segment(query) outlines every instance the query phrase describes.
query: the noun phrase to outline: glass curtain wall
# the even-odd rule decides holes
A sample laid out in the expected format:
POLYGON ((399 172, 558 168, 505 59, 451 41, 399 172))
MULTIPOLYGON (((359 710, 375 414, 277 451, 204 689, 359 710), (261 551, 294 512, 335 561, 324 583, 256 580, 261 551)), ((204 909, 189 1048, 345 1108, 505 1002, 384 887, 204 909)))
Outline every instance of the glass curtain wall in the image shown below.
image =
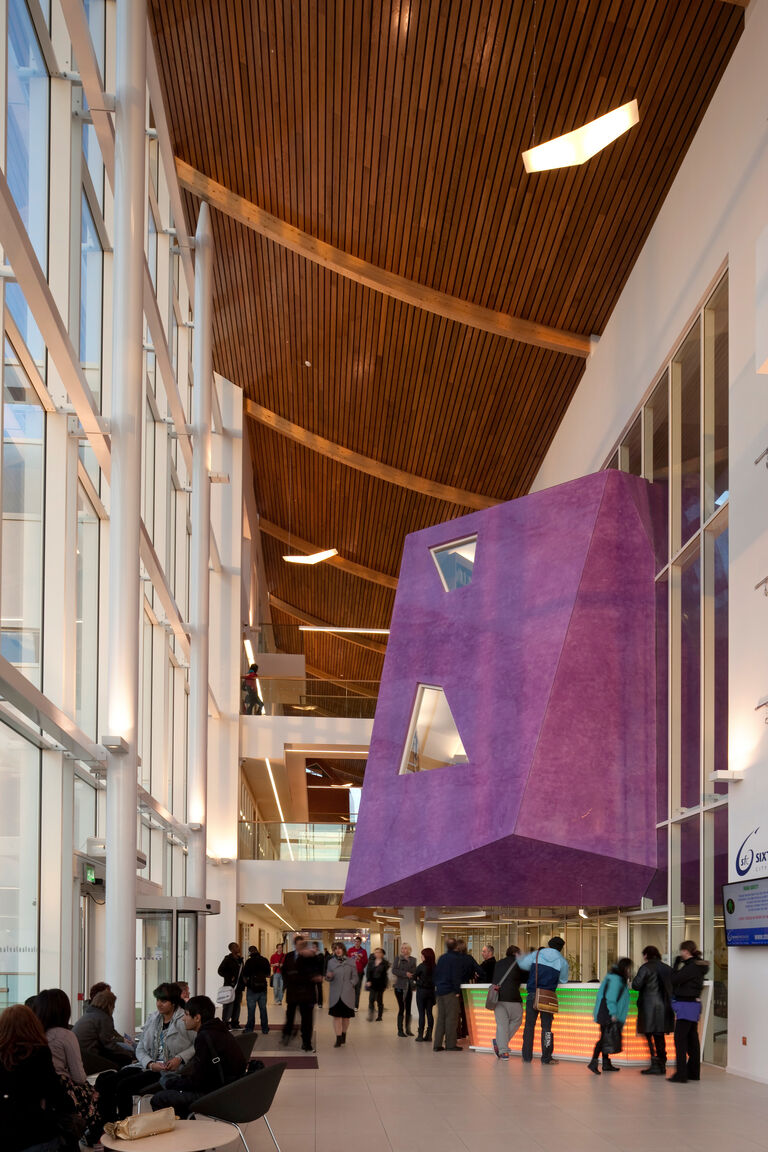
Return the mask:
POLYGON ((0 597, 2 621, 1 654, 17 667, 37 688, 41 687, 45 473, 45 412, 10 343, 6 339, 3 371, 2 510, 2 587, 0 597))
POLYGON ((38 936, 40 803, 40 751, 4 725, 0 726, 0 877, 0 1009, 21 1002, 38 991, 38 936))
POLYGON ((707 957, 716 989, 705 1048, 707 1059, 724 1064, 727 1023, 727 961, 719 893, 727 874, 727 784, 711 780, 711 773, 728 768, 728 280, 726 273, 692 323, 642 409, 606 465, 641 475, 651 481, 657 569, 657 872, 647 892, 642 913, 630 917, 630 947, 636 964, 645 943, 654 943, 673 959, 681 940, 692 937, 707 957), (641 433, 641 470, 636 469, 638 428, 641 433))

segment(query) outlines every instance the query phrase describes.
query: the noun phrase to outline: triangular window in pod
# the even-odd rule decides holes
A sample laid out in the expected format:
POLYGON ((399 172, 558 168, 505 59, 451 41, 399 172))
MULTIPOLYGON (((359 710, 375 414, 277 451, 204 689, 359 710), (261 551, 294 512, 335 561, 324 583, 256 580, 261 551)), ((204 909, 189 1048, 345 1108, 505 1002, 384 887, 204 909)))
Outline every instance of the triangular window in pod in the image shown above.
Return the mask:
POLYGON ((441 687, 419 684, 400 769, 400 774, 428 771, 432 769, 467 763, 468 758, 444 691, 441 687))
POLYGON ((469 537, 430 549, 442 583, 445 590, 450 591, 469 585, 472 581, 477 539, 477 534, 469 537))

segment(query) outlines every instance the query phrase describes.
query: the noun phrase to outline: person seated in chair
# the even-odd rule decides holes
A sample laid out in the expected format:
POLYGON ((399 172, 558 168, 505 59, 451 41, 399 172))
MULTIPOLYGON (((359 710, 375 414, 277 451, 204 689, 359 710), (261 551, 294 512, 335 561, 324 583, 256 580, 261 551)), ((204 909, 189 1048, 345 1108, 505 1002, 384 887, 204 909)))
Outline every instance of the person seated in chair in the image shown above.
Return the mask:
POLYGON ((195 996, 187 1002, 183 1026, 190 1032, 196 1033, 193 1056, 180 1074, 165 1079, 166 1087, 152 1096, 151 1104, 153 1111, 172 1106, 181 1119, 187 1118, 197 1099, 234 1081, 244 1074, 247 1062, 245 1056, 223 1021, 215 1017, 215 1005, 207 996, 195 996))

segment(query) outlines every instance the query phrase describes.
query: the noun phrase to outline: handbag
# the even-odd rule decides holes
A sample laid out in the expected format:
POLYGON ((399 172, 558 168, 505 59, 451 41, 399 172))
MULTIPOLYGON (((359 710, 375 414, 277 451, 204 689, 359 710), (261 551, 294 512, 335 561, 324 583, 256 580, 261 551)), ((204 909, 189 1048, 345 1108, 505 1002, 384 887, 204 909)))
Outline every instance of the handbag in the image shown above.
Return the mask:
POLYGON ((507 971, 502 978, 498 985, 491 984, 486 997, 485 1008, 488 1010, 493 1010, 499 1001, 499 993, 501 986, 510 974, 515 966, 516 961, 513 959, 507 971))
POLYGON ((218 989, 216 996, 216 1002, 220 1005, 225 1005, 233 1002, 235 998, 235 988, 229 985, 224 985, 218 989))
POLYGON ((177 1119, 173 1108, 158 1109, 158 1111, 135 1114, 119 1121, 105 1124, 105 1130, 111 1137, 128 1140, 135 1140, 173 1130, 177 1119))
POLYGON ((541 1012, 549 1014, 556 1014, 559 1010, 559 1002, 555 990, 538 988, 538 962, 540 949, 538 949, 536 955, 535 974, 534 978, 535 982, 535 988, 533 1005, 535 1009, 541 1012))
POLYGON ((621 1053, 623 1045, 623 1025, 617 1020, 611 1021, 604 1027, 602 1039, 602 1051, 604 1055, 611 1055, 621 1053))

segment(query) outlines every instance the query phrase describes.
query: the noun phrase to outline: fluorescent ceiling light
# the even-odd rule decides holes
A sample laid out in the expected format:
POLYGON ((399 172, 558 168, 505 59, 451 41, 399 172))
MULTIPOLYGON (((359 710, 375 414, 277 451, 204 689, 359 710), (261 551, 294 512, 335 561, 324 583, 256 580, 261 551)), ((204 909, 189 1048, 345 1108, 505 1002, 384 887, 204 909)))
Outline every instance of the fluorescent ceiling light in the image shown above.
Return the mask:
POLYGON ((269 759, 265 757, 265 762, 279 814, 281 823, 289 851, 290 859, 294 860, 291 842, 287 832, 284 816, 276 786, 269 759))
POLYGON ((255 663, 254 653, 251 641, 249 638, 244 638, 244 649, 249 666, 255 663))
POLYGON ((273 908, 268 904, 265 903, 264 907, 268 909, 271 913, 284 923, 292 931, 297 930, 286 920, 273 908))
POLYGON ((283 561, 291 563, 309 565, 313 565, 337 555, 338 555, 337 549, 333 548, 307 555, 301 554, 283 555, 283 561))
POLYGON ((438 916, 436 920, 443 921, 462 922, 469 919, 478 918, 484 918, 488 916, 487 910, 480 910, 482 911, 453 913, 449 915, 438 916))
POLYGON ((300 625, 298 630, 309 632, 344 633, 366 634, 389 635, 389 629, 379 628, 349 627, 338 627, 327 625, 320 626, 314 625, 300 625))
POLYGON ((584 908, 580 907, 578 910, 578 914, 582 919, 587 920, 588 916, 584 908))
POLYGON ((635 99, 590 122, 580 128, 539 145, 521 154, 527 173, 560 168, 582 164, 639 122, 638 103, 635 99))

